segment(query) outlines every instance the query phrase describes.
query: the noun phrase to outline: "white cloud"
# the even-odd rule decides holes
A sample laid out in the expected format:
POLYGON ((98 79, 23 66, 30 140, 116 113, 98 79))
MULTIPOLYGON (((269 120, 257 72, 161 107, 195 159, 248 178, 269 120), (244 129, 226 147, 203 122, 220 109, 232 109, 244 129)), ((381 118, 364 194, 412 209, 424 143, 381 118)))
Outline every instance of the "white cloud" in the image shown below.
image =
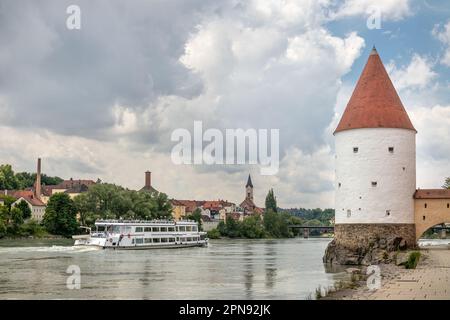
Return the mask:
POLYGON ((369 16, 371 12, 375 9, 380 10, 381 14, 381 19, 392 20, 399 20, 411 15, 412 13, 409 0, 346 0, 338 9, 333 15, 334 18, 340 18, 352 16, 369 16))
POLYGON ((423 188, 440 188, 444 181, 444 178, 450 176, 450 163, 449 159, 450 149, 450 141, 448 137, 450 137, 450 106, 443 106, 437 105, 432 107, 421 107, 415 108, 410 112, 410 116, 418 132, 417 137, 417 186, 423 188))
POLYGON ((450 66, 450 19, 441 29, 440 25, 436 25, 433 29, 432 34, 440 41, 444 44, 444 54, 442 58, 441 59, 441 63, 446 64, 444 65, 450 66))
POLYGON ((432 80, 433 80, 437 77, 437 73, 433 69, 434 64, 428 59, 417 54, 414 54, 408 66, 404 66, 403 68, 397 68, 393 62, 389 63, 386 68, 397 90, 401 90, 415 88, 423 89, 424 88, 431 85, 432 80))

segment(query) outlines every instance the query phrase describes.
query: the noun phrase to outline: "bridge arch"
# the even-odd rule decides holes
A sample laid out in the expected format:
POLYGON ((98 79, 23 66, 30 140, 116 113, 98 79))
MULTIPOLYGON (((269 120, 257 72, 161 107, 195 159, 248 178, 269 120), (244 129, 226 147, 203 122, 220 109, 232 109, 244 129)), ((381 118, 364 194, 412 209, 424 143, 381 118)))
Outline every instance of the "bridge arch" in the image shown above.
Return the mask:
POLYGON ((416 190, 415 199, 415 214, 416 236, 417 241, 426 231, 434 226, 445 223, 450 223, 450 190, 441 189, 431 190, 416 190))

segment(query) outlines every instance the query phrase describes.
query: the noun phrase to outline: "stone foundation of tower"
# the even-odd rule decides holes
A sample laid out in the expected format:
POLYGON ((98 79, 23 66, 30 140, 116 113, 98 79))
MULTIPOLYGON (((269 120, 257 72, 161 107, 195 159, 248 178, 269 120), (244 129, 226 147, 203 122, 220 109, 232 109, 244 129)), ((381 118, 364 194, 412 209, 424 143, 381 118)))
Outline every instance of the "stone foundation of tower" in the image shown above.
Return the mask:
POLYGON ((335 238, 327 247, 323 260, 327 263, 349 265, 367 265, 393 261, 395 253, 399 250, 404 250, 416 247, 416 235, 415 224, 335 224, 335 238))

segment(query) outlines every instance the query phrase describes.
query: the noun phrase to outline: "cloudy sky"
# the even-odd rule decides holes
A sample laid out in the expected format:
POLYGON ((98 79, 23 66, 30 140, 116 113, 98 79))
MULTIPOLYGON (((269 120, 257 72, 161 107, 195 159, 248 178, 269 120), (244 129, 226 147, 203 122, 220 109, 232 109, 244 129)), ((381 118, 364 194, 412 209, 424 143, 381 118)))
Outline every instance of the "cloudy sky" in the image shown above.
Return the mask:
POLYGON ((227 199, 234 202, 242 202, 247 174, 252 172, 256 204, 263 205, 268 188, 273 187, 281 207, 329 207, 334 205, 333 187, 334 171, 332 133, 366 61, 372 46, 376 46, 417 130, 417 183, 419 187, 440 187, 450 174, 450 5, 438 0, 244 0, 64 1, 0 0, 0 163, 11 163, 16 171, 34 171, 37 156, 42 158, 44 173, 65 177, 98 179, 132 188, 140 188, 144 181, 144 171, 151 170, 154 187, 174 198, 189 199, 227 199), (276 176, 262 176, 258 166, 174 165, 169 154, 175 143, 170 140, 171 133, 178 128, 192 130, 194 121, 203 121, 203 128, 233 128, 280 129, 280 170, 276 176), (74 3, 81 8, 81 30, 68 30, 66 8, 74 3), (380 12, 381 29, 368 28, 367 21, 376 11, 380 12))

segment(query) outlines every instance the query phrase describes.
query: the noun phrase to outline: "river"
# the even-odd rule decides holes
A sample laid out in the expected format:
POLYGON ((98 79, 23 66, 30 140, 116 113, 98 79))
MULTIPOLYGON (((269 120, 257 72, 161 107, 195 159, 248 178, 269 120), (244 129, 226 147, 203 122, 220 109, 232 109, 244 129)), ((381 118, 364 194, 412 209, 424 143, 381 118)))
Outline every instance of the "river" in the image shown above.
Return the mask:
POLYGON ((331 286, 335 281, 346 276, 343 270, 326 270, 322 262, 323 253, 330 239, 311 238, 307 239, 296 238, 277 240, 212 240, 207 248, 195 248, 124 251, 98 250, 89 248, 73 247, 70 240, 39 240, 0 241, 0 299, 303 299, 314 298, 315 289, 320 286, 325 287, 331 286), (66 283, 68 277, 67 268, 72 265, 80 267, 81 289, 68 289, 66 283))

